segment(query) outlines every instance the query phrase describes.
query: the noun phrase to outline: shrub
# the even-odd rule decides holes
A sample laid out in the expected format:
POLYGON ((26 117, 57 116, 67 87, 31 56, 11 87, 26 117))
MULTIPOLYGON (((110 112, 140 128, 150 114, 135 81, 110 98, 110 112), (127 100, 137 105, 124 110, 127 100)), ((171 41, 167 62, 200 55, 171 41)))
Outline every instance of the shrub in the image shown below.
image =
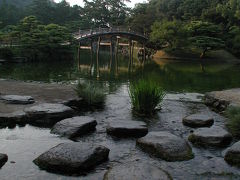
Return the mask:
POLYGON ((83 101, 87 103, 87 105, 93 106, 97 106, 100 107, 104 105, 105 99, 106 96, 104 92, 104 88, 98 84, 93 82, 89 82, 81 83, 79 81, 75 89, 75 90, 79 97, 83 99, 83 101))
POLYGON ((129 93, 131 100, 133 110, 137 113, 141 115, 151 115, 155 112, 156 108, 162 101, 165 95, 163 89, 156 84, 148 80, 139 80, 139 81, 131 83, 129 87, 129 93))
POLYGON ((226 124, 226 125, 233 135, 237 137, 240 137, 240 107, 229 107, 226 111, 225 113, 228 118, 228 120, 226 124))

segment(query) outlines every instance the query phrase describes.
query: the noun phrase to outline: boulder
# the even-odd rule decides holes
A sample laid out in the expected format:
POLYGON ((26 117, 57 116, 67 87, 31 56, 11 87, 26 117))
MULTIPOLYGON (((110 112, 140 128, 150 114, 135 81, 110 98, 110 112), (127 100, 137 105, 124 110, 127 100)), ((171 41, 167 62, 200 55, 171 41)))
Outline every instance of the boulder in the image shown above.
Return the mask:
POLYGON ((63 119, 72 117, 74 113, 73 109, 62 104, 58 104, 44 103, 45 104, 41 104, 27 108, 24 109, 24 110, 27 114, 28 118, 31 119, 31 123, 43 125, 52 125, 59 121, 63 119))
POLYGON ((234 165, 240 167, 240 141, 238 141, 238 142, 234 144, 229 148, 227 150, 224 157, 225 161, 232 165, 234 165))
POLYGON ((119 137, 141 137, 145 136, 148 132, 148 129, 146 123, 139 121, 121 121, 117 120, 119 121, 114 121, 110 122, 108 126, 107 127, 107 133, 114 136, 119 137))
POLYGON ((202 113, 197 113, 199 114, 193 114, 189 116, 183 118, 183 124, 187 126, 195 128, 198 127, 209 127, 213 125, 214 121, 215 120, 211 117, 207 115, 202 113))
POLYGON ((103 162, 108 160, 109 151, 111 151, 109 149, 103 146, 95 146, 83 143, 73 142, 69 143, 63 143, 56 146, 52 148, 38 157, 33 162, 37 165, 42 169, 51 172, 62 174, 69 174, 67 175, 76 174, 83 174, 94 168, 103 162))
POLYGON ((27 123, 28 119, 26 118, 27 116, 25 112, 21 111, 15 111, 17 112, 9 113, 0 113, 0 126, 6 126, 15 124, 20 123, 27 123))
POLYGON ((194 144, 206 146, 219 146, 223 147, 228 145, 231 143, 232 139, 232 135, 222 128, 217 126, 213 126, 215 127, 207 128, 201 128, 196 130, 190 135, 188 139, 194 144))
POLYGON ((141 163, 135 162, 137 163, 130 163, 122 165, 119 165, 112 168, 104 175, 104 180, 148 180, 146 179, 153 180, 168 180, 173 179, 168 174, 159 168, 147 163, 141 163))
POLYGON ((8 156, 5 154, 0 153, 0 169, 8 160, 8 156))
POLYGON ((51 131, 51 133, 58 134, 62 136, 64 136, 71 139, 72 138, 78 137, 85 134, 95 130, 97 124, 96 120, 90 117, 84 116, 78 116, 80 117, 75 117, 63 120, 55 124, 51 131))
POLYGON ((167 161, 177 161, 188 160, 193 158, 193 155, 192 150, 189 144, 183 139, 179 137, 168 132, 162 131, 158 131, 160 132, 151 132, 146 136, 137 140, 137 145, 146 152, 147 152, 154 155, 155 156, 167 161))
POLYGON ((13 95, 2 95, 1 97, 0 95, 0 100, 1 100, 9 104, 23 104, 21 105, 29 104, 33 104, 35 102, 33 98, 34 97, 29 96, 25 96, 13 95))

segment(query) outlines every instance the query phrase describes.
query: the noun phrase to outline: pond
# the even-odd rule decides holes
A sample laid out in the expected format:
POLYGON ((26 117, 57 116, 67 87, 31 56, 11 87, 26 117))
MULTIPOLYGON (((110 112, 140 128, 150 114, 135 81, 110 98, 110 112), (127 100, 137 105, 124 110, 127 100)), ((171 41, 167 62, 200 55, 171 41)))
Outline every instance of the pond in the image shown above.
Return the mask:
MULTIPOLYGON (((143 67, 136 57, 134 60, 134 64, 130 72, 128 66, 128 57, 120 56, 118 62, 118 66, 116 69, 116 64, 113 60, 110 64, 110 55, 107 53, 102 53, 100 57, 100 64, 99 68, 100 74, 98 81, 116 85, 127 84, 129 81, 141 78, 148 78, 162 86, 167 92, 199 92, 203 93, 209 91, 238 87, 240 86, 240 65, 236 65, 227 63, 221 63, 211 60, 201 61, 182 61, 160 60, 153 60, 146 62, 143 67)), ((0 78, 5 79, 11 79, 27 81, 35 81, 55 83, 72 83, 79 79, 97 80, 96 62, 93 62, 92 69, 90 65, 91 63, 89 51, 81 51, 80 66, 78 66, 78 60, 68 60, 56 62, 46 61, 35 63, 13 64, 8 64, 0 65, 0 78)), ((94 55, 93 60, 97 59, 94 55)))
MULTIPOLYGON (((128 95, 128 86, 129 82, 141 78, 148 78, 162 86, 169 93, 195 92, 202 93, 209 91, 218 90, 229 88, 240 87, 240 66, 225 63, 211 62, 190 62, 163 60, 154 60, 146 62, 143 67, 137 59, 134 60, 134 65, 129 72, 128 63, 128 57, 119 57, 118 68, 116 68, 116 63, 113 61, 110 69, 110 55, 106 53, 101 54, 100 59, 100 77, 97 79, 96 67, 96 63, 90 68, 89 52, 81 52, 80 69, 77 61, 44 62, 19 64, 6 64, 0 65, 0 79, 14 79, 22 81, 27 81, 55 83, 63 84, 76 83, 79 79, 86 80, 98 81, 108 85, 108 93, 103 110, 94 111, 80 112, 80 115, 90 116, 96 119, 98 124, 96 131, 90 134, 76 139, 79 142, 104 145, 110 149, 109 161, 102 164, 85 176, 79 177, 73 177, 54 174, 39 169, 32 161, 41 154, 57 144, 70 141, 68 139, 51 134, 49 128, 36 127, 31 125, 19 126, 0 129, 0 151, 8 154, 9 160, 0 171, 0 175, 1 179, 47 179, 52 180, 59 179, 63 180, 70 179, 102 180, 104 175, 110 167, 114 167, 122 164, 148 162, 166 171, 175 179, 185 180, 200 179, 239 179, 240 175, 239 169, 228 165, 224 160, 222 154, 226 148, 206 148, 196 147, 191 145, 195 157, 188 161, 167 162, 149 155, 145 153, 136 147, 136 139, 132 138, 128 139, 122 139, 114 138, 106 134, 106 128, 108 123, 116 120, 129 121, 133 120, 146 122, 149 131, 167 131, 185 139, 187 139, 192 128, 187 127, 182 124, 182 118, 190 114, 198 112, 202 112, 211 116, 216 120, 214 125, 224 127, 224 117, 210 110, 204 104, 165 99, 162 104, 162 109, 154 117, 148 118, 137 117, 132 113, 130 99, 128 95)), ((26 93, 30 93, 31 88, 26 88, 26 93)), ((21 91, 24 92, 24 87, 21 85, 21 91)))

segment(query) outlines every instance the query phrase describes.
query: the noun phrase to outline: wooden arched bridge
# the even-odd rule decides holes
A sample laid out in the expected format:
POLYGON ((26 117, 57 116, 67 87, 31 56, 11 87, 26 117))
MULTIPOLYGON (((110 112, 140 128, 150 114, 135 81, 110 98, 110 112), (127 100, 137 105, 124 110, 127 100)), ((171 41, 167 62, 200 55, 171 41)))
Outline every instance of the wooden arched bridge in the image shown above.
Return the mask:
POLYGON ((132 29, 121 28, 117 27, 119 28, 101 28, 85 30, 79 30, 79 32, 74 34, 75 39, 79 41, 82 41, 90 39, 98 39, 99 37, 104 38, 110 38, 114 37, 125 38, 129 39, 143 43, 147 41, 149 39, 144 34, 134 31, 130 30, 132 29))
POLYGON ((91 65, 93 61, 92 59, 93 57, 93 43, 97 41, 97 58, 96 62, 97 66, 97 77, 99 77, 99 56, 100 46, 110 46, 110 55, 111 53, 110 68, 111 68, 112 61, 114 56, 113 57, 113 52, 114 50, 116 65, 118 62, 118 52, 119 46, 128 46, 129 50, 129 68, 131 68, 133 61, 134 46, 137 41, 138 44, 142 44, 141 50, 143 59, 143 62, 145 62, 146 54, 145 45, 148 40, 147 36, 145 35, 129 29, 116 27, 118 28, 101 28, 85 30, 78 30, 80 31, 74 34, 74 38, 79 42, 78 54, 79 64, 80 66, 80 50, 83 49, 90 49, 91 51, 91 65), (85 42, 89 42, 90 40, 90 44, 88 47, 85 42), (125 39, 125 41, 121 43, 121 39, 125 39), (126 38, 128 41, 128 43, 126 43, 126 38), (84 43, 84 46, 81 45, 84 43))

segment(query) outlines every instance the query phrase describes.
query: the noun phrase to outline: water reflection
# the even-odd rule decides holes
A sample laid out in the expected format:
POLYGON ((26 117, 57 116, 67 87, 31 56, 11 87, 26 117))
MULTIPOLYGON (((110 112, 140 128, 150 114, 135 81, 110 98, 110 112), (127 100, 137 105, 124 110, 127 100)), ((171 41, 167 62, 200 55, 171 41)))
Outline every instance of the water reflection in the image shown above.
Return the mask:
POLYGON ((79 79, 95 80, 107 82, 111 89, 116 89, 122 84, 128 84, 129 81, 133 81, 140 78, 148 78, 157 83, 169 92, 203 92, 238 87, 240 86, 240 70, 239 65, 234 65, 225 63, 209 62, 199 63, 201 62, 181 62, 162 60, 147 61, 143 67, 142 63, 135 57, 129 72, 129 60, 128 56, 119 56, 117 63, 114 59, 116 58, 111 59, 110 53, 101 53, 99 60, 99 73, 100 76, 97 80, 96 57, 95 53, 92 56, 92 61, 90 51, 86 51, 81 52, 81 58, 80 65, 77 60, 75 61, 70 60, 55 62, 44 62, 20 64, 8 64, 0 65, 0 78, 5 78, 29 81, 54 82, 65 82, 63 83, 75 82, 79 79))

